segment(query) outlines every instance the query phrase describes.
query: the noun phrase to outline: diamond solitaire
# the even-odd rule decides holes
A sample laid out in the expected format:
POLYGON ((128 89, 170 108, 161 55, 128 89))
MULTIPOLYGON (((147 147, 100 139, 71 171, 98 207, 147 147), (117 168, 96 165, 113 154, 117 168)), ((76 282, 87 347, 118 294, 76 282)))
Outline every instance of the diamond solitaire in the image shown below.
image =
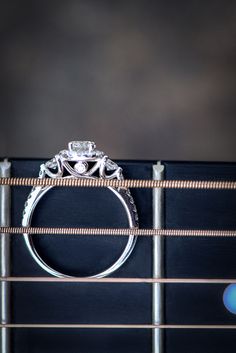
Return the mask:
POLYGON ((78 156, 79 155, 83 156, 84 155, 91 155, 91 153, 95 150, 96 146, 97 145, 93 142, 89 141, 73 141, 68 144, 69 151, 73 152, 71 153, 76 152, 78 156))

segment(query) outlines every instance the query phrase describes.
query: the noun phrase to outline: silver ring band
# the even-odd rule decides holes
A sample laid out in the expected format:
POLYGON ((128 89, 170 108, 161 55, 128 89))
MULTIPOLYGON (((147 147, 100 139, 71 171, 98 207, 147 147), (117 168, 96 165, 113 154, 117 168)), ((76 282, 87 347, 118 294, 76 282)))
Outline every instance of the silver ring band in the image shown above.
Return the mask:
MULTIPOLYGON (((52 159, 40 166, 39 178, 88 178, 90 179, 99 178, 114 179, 112 178, 123 179, 122 169, 102 152, 97 150, 94 142, 88 141, 71 141, 68 146, 68 150, 64 150, 60 152, 52 159)), ((129 228, 138 228, 138 219, 137 210, 129 189, 125 188, 116 188, 108 187, 118 198, 125 210, 128 218, 129 228)), ((22 221, 22 226, 27 227, 31 225, 32 216, 37 205, 40 200, 53 186, 40 187, 33 187, 28 197, 24 207, 22 221)), ((93 278, 100 278, 108 276, 122 266, 130 255, 135 245, 137 237, 133 235, 130 235, 124 250, 118 259, 110 267, 99 273, 88 277, 93 278)), ((23 233, 24 240, 31 255, 40 267, 52 275, 58 277, 74 277, 58 271, 50 266, 44 261, 35 248, 32 236, 27 233, 23 233)))

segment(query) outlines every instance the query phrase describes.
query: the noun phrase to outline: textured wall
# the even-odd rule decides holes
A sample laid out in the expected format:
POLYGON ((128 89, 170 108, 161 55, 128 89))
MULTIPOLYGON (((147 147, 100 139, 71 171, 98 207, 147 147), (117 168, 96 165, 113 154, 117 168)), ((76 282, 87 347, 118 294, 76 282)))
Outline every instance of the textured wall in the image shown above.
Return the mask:
POLYGON ((0 3, 0 83, 1 87, 0 122, 0 156, 48 157, 66 146, 67 142, 74 139, 90 139, 113 158, 200 160, 236 160, 235 116, 236 110, 235 94, 236 88, 236 1, 129 1, 95 1, 90 0, 40 1, 13 0, 0 3))

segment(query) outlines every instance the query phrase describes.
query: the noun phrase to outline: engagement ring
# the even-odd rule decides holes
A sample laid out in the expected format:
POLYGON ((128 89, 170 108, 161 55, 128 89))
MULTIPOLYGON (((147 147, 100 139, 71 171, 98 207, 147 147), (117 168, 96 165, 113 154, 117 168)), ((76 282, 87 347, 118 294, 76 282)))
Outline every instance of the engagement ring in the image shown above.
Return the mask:
MULTIPOLYGON (((73 141, 68 144, 68 149, 60 151, 55 157, 40 166, 39 178, 85 178, 94 179, 98 178, 109 179, 124 179, 121 168, 106 155, 102 152, 96 149, 95 143, 90 141, 73 141)), ((138 228, 138 219, 137 210, 132 196, 128 188, 118 188, 108 187, 117 197, 125 209, 129 224, 129 228, 138 228)), ((24 207, 22 222, 22 227, 30 227, 33 214, 37 205, 40 200, 53 186, 38 186, 32 188, 24 207)), ((124 262, 128 259, 135 245, 137 237, 133 235, 129 235, 127 243, 120 257, 109 267, 101 272, 89 277, 101 278, 109 275, 121 267, 124 262)), ((24 240, 31 255, 38 265, 50 274, 57 277, 73 277, 68 274, 62 273, 51 267, 45 262, 36 250, 32 236, 27 233, 23 233, 24 240)))

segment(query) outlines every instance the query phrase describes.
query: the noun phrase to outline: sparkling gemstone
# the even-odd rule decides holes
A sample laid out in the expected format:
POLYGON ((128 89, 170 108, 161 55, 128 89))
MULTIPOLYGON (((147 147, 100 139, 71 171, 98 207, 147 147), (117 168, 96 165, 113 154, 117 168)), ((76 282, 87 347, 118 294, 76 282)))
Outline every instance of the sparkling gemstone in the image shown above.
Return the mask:
POLYGON ((97 150, 95 151, 96 157, 100 158, 104 156, 104 152, 97 150))
POLYGON ((114 170, 118 168, 118 165, 116 163, 109 159, 107 159, 106 164, 107 170, 112 171, 110 170, 114 170))
POLYGON ((132 196, 130 194, 130 203, 133 204, 134 204, 134 200, 132 196))
POLYGON ((81 174, 87 171, 88 167, 88 164, 85 162, 80 161, 78 162, 74 165, 74 169, 80 174, 81 174))
POLYGON ((76 152, 77 155, 81 156, 85 155, 89 155, 95 150, 96 146, 94 142, 88 141, 71 141, 68 146, 70 151, 75 152, 76 152))
POLYGON ((67 159, 70 157, 69 152, 70 151, 64 150, 63 150, 59 152, 59 155, 64 158, 67 159))
POLYGON ((57 167, 57 163, 55 158, 54 158, 50 160, 45 163, 45 166, 48 168, 52 169, 56 169, 57 167))

